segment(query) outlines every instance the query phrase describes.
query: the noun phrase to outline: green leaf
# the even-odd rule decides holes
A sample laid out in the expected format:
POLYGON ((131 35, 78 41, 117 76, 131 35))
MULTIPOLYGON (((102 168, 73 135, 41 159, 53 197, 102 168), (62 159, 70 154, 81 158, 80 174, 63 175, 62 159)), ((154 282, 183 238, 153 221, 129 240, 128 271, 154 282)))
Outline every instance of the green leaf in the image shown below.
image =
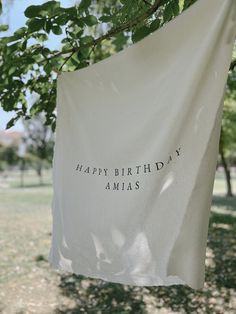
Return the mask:
POLYGON ((95 16, 91 15, 87 15, 87 16, 83 18, 84 23, 88 26, 92 26, 96 24, 97 24, 97 18, 95 16))
POLYGON ((17 36, 17 38, 21 38, 22 37, 26 34, 27 28, 26 27, 22 27, 18 29, 14 32, 14 36, 17 36))
POLYGON ((173 0, 171 3, 172 13, 173 11, 174 16, 180 15, 179 14, 180 10, 179 5, 179 1, 177 0, 173 0))
POLYGON ((53 122, 52 120, 51 128, 54 133, 56 129, 56 120, 54 120, 53 122))
POLYGON ((5 24, 1 24, 0 27, 0 32, 7 31, 9 27, 9 25, 5 24))
POLYGON ((30 32, 33 32, 38 31, 44 27, 45 21, 46 20, 42 19, 34 18, 35 19, 31 19, 27 21, 27 24, 30 32))
POLYGON ((66 43, 70 42, 69 38, 65 37, 67 38, 63 38, 61 41, 61 43, 66 43))
MULTIPOLYGON (((43 55, 47 55, 51 53, 51 50, 49 48, 45 47, 42 49, 42 53, 43 55)), ((41 34, 39 35, 43 35, 45 34, 41 34)), ((45 36, 47 36, 46 34, 45 36)))
POLYGON ((32 35, 32 37, 41 42, 48 40, 48 36, 44 33, 36 33, 32 35))
POLYGON ((55 25, 53 26, 52 27, 52 31, 55 35, 59 35, 62 34, 62 31, 60 26, 59 25, 55 25))
POLYGON ((9 71, 8 69, 8 74, 9 76, 13 74, 15 72, 16 68, 17 67, 12 66, 14 67, 10 67, 9 71))
POLYGON ((94 40, 95 39, 91 36, 83 36, 85 37, 81 37, 79 42, 80 42, 81 45, 86 45, 92 43, 94 40))
POLYGON ((37 17, 41 15, 40 14, 41 6, 39 5, 33 5, 28 7, 27 7, 25 11, 24 10, 24 15, 29 18, 37 17))
POLYGON ((119 33, 121 34, 116 35, 116 37, 112 42, 116 47, 117 50, 119 50, 123 48, 123 47, 127 42, 128 36, 124 35, 124 33, 119 33))
POLYGON ((82 60, 79 65, 78 68, 79 69, 86 67, 89 65, 89 62, 88 62, 84 60, 82 60))
POLYGON ((88 9, 91 4, 91 0, 81 0, 80 5, 79 3, 79 8, 81 11, 85 11, 88 10, 88 9))
POLYGON ((83 47, 85 48, 81 47, 80 50, 80 54, 82 57, 83 58, 87 58, 90 52, 90 49, 87 47, 83 47))
POLYGON ((80 62, 79 61, 74 55, 70 60, 72 64, 76 67, 78 67, 80 62))
POLYGON ((22 44, 21 50, 24 51, 27 47, 27 39, 23 41, 22 44))
POLYGON ((47 20, 44 26, 45 31, 48 33, 50 33, 50 31, 52 27, 52 22, 49 20, 47 20))
POLYGON ((30 110, 29 110, 31 115, 33 116, 37 114, 37 113, 41 111, 40 103, 37 101, 31 106, 30 110))
POLYGON ((31 56, 28 56, 24 59, 26 60, 28 64, 32 64, 35 63, 34 57, 33 59, 31 56))
POLYGON ((165 23, 171 20, 171 19, 173 15, 172 7, 171 3, 168 3, 165 7, 163 15, 164 24, 165 23))
POLYGON ((44 67, 44 71, 47 72, 45 73, 49 75, 51 73, 52 69, 52 65, 48 62, 44 67))
POLYGON ((54 21, 56 23, 59 25, 63 25, 67 24, 68 20, 68 19, 67 15, 61 15, 57 17, 56 17, 54 21))
POLYGON ((81 37, 84 32, 84 29, 78 29, 75 33, 75 38, 78 39, 81 37))
POLYGON ((85 18, 78 18, 80 19, 76 19, 75 22, 76 26, 81 27, 79 28, 83 28, 85 26, 84 19, 85 18))
POLYGON ((184 7, 183 8, 184 10, 191 6, 193 3, 197 1, 198 0, 185 0, 184 3, 184 7))
POLYGON ((140 40, 146 36, 150 33, 150 28, 144 25, 144 26, 141 27, 135 30, 135 31, 132 35, 132 40, 134 43, 140 40))
POLYGON ((77 11, 76 7, 70 7, 68 8, 63 8, 63 11, 67 13, 70 17, 70 18, 74 19, 72 18, 77 16, 77 11))
POLYGON ((53 14, 52 13, 54 14, 57 13, 59 8, 60 8, 60 2, 54 1, 49 1, 41 5, 41 9, 44 10, 46 10, 49 14, 53 14))
POLYGON ((20 118, 20 114, 19 116, 17 116, 9 120, 6 126, 6 129, 8 129, 15 125, 16 121, 20 118))
POLYGON ((44 17, 54 15, 60 12, 60 2, 54 1, 49 1, 41 5, 33 5, 28 7, 24 12, 25 16, 29 18, 42 17, 44 17))
POLYGON ((149 27, 151 32, 152 32, 159 28, 160 26, 160 20, 158 19, 154 19, 156 20, 152 21, 149 27))
POLYGON ((62 51, 66 51, 72 48, 71 44, 69 42, 67 43, 62 47, 62 51))
POLYGON ((99 20, 100 21, 106 23, 111 21, 112 20, 112 16, 106 15, 104 15, 100 17, 99 20))
POLYGON ((22 42, 17 42, 12 44, 8 46, 7 47, 7 52, 10 54, 17 50, 18 49, 20 49, 22 44, 20 43, 22 42))

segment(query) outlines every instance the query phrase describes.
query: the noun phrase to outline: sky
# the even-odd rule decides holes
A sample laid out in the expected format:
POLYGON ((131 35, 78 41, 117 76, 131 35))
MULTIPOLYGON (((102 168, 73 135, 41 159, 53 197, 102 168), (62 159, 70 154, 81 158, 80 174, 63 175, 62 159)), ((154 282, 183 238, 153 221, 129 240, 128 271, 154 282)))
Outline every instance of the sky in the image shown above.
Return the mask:
MULTIPOLYGON (((0 36, 6 36, 10 35, 17 29, 24 26, 26 19, 24 15, 24 11, 28 6, 41 4, 48 1, 38 0, 33 1, 27 0, 3 0, 3 13, 0 19, 0 23, 9 25, 9 30, 6 32, 2 32, 0 36)), ((5 129, 6 124, 11 118, 15 116, 15 112, 4 112, 0 106, 0 131, 5 129)), ((47 46, 53 49, 59 48, 59 41, 58 36, 51 35, 47 46)), ((65 7, 72 6, 77 0, 60 0, 61 6, 65 7)), ((22 131, 23 127, 21 122, 17 122, 16 125, 8 130, 15 131, 22 131)))

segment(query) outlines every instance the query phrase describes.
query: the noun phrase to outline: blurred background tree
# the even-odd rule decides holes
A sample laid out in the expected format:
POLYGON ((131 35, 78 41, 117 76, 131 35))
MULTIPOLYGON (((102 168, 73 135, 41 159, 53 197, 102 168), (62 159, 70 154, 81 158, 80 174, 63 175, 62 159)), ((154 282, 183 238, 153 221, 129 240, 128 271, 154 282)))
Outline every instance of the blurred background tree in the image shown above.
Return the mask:
POLYGON ((32 117, 30 120, 25 120, 24 123, 24 138, 27 148, 27 153, 28 161, 30 161, 32 165, 35 169, 39 177, 39 181, 40 185, 43 184, 43 168, 49 168, 52 162, 53 154, 54 139, 54 135, 51 128, 44 124, 45 120, 44 114, 41 112, 32 117))
POLYGON ((10 165, 10 167, 18 164, 19 160, 17 153, 17 150, 18 146, 14 144, 10 145, 11 146, 5 145, 4 145, 0 143, 0 172, 6 170, 10 165))
MULTIPOLYGON (((229 74, 226 87, 225 99, 223 111, 223 116, 221 128, 221 132, 219 150, 221 160, 220 161, 223 167, 225 173, 226 185, 226 195, 231 198, 233 195, 231 179, 231 169, 236 166, 236 74, 233 70, 233 65, 232 69, 229 74)), ((234 48, 233 58, 235 58, 235 50, 234 48)), ((234 64, 233 60, 232 65, 234 64)))

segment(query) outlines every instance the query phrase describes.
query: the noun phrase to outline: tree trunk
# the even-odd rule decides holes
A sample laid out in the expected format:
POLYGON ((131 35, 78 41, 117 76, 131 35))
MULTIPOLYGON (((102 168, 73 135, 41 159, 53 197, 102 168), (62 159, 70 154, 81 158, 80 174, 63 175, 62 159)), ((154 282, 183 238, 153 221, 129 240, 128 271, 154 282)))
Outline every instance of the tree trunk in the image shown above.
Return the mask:
POLYGON ((25 161, 23 157, 21 160, 20 171, 21 171, 20 180, 20 186, 23 187, 24 187, 24 177, 25 165, 25 161))
POLYGON ((37 171, 37 173, 39 177, 39 184, 40 186, 43 185, 43 181, 42 170, 42 165, 40 164, 38 164, 37 171))
POLYGON ((232 191, 231 178, 230 167, 228 167, 227 161, 226 161, 223 149, 220 149, 220 153, 223 167, 225 172, 226 182, 227 188, 227 192, 226 196, 228 197, 232 197, 233 195, 232 191))

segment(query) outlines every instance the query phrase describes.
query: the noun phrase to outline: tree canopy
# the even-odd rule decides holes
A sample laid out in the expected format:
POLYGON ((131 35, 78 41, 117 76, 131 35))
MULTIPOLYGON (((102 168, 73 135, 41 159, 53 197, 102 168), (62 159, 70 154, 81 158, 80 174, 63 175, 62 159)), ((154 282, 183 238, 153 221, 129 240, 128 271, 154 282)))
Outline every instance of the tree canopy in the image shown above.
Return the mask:
MULTIPOLYGON (((45 113, 45 124, 51 126, 55 131, 56 119, 56 80, 61 71, 73 71, 87 66, 105 58, 121 50, 126 46, 134 43, 156 30, 191 6, 197 0, 102 0, 98 1, 88 0, 81 0, 78 4, 65 8, 61 6, 59 1, 49 1, 39 5, 30 5, 24 12, 27 19, 25 25, 17 30, 10 36, 1 36, 0 41, 0 70, 1 74, 0 89, 0 104, 4 111, 15 111, 15 116, 7 123, 7 128, 12 127, 19 118, 29 119, 39 112, 45 113), (61 45, 59 50, 48 48, 51 34, 60 38, 61 45), (33 105, 29 106, 27 99, 28 94, 34 94, 38 96, 33 105)), ((0 32, 7 31, 8 25, 2 24, 0 28, 0 32)), ((235 60, 231 65, 231 70, 236 66, 235 60)), ((0 14, 2 7, 0 5, 0 14)))
MULTIPOLYGON (((0 89, 0 104, 4 111, 15 111, 15 116, 7 123, 7 128, 12 127, 19 118, 29 119, 39 112, 44 112, 46 117, 45 124, 50 125, 55 129, 56 119, 55 109, 56 105, 56 80, 61 71, 73 71, 85 67, 106 57, 141 39, 162 26, 193 4, 197 0, 102 0, 98 1, 82 0, 78 4, 67 8, 62 7, 58 1, 49 1, 39 5, 32 5, 27 8, 24 13, 27 19, 26 24, 17 30, 10 36, 1 36, 0 41, 0 70, 1 74, 0 89), (61 46, 59 50, 48 48, 48 42, 51 34, 60 38, 61 46), (27 101, 27 95, 36 93, 38 97, 31 107, 27 101)), ((0 25, 0 32, 8 30, 8 25, 0 25)))

